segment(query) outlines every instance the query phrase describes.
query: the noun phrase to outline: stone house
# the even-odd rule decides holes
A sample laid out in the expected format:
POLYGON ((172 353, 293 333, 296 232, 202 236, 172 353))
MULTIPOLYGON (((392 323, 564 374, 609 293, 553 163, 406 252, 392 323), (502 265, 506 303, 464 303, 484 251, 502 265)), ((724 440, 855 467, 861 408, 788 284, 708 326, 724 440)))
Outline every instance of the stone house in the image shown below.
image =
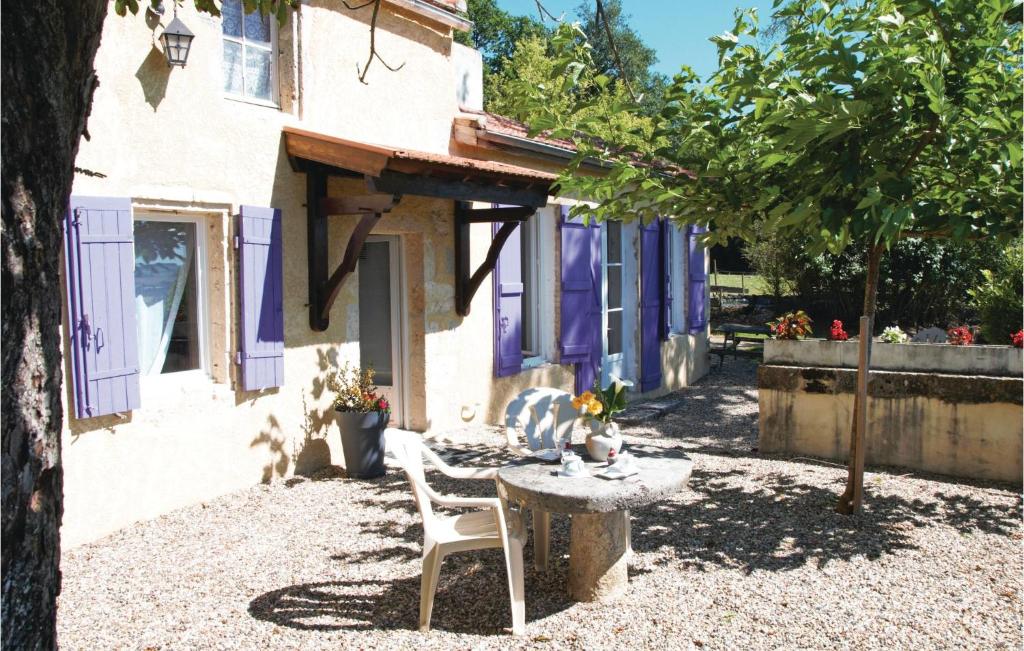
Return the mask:
POLYGON ((659 223, 584 225, 566 218, 574 199, 549 196, 554 176, 572 153, 567 143, 526 136, 521 124, 481 112, 480 54, 453 42, 454 31, 469 29, 462 0, 385 0, 377 22, 376 47, 397 73, 375 62, 363 84, 357 76, 368 54, 370 8, 352 11, 327 0, 305 0, 285 26, 242 12, 239 0, 224 0, 222 18, 198 13, 187 3, 177 13, 195 34, 186 67, 169 67, 158 39, 171 14, 107 19, 95 65, 100 82, 79 154, 65 237, 65 545, 85 543, 131 523, 276 477, 343 463, 325 378, 342 361, 371 366, 394 405, 392 426, 457 438, 459 429, 502 422, 504 406, 526 387, 589 388, 597 374, 614 373, 636 381, 635 396, 655 395, 688 385, 708 370, 706 262, 693 234, 659 223))

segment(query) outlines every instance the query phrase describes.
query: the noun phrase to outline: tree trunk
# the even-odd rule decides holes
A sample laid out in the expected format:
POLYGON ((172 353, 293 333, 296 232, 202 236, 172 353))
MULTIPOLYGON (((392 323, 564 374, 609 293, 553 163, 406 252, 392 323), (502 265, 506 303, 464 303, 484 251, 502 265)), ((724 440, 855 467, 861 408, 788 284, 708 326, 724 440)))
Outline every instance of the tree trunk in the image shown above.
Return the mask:
POLYGON ((60 435, 62 426, 60 328, 62 292, 58 274, 62 244, 61 222, 73 179, 74 161, 96 85, 93 63, 107 9, 107 0, 35 0, 8 6, 2 14, 2 156, 2 342, 2 450, 0 456, 2 467, 2 647, 12 649, 48 649, 56 647, 56 597, 59 591, 59 528, 62 511, 62 471, 60 463, 60 435))
MULTIPOLYGON (((851 439, 847 485, 836 506, 836 511, 842 514, 849 514, 859 512, 863 499, 863 461, 865 440, 857 436, 859 421, 859 415, 863 412, 861 402, 867 398, 858 391, 855 396, 854 413, 851 429, 851 439)), ((883 245, 875 245, 868 251, 868 265, 864 299, 864 315, 867 319, 868 327, 867 332, 861 331, 859 337, 872 337, 871 325, 874 321, 881 256, 884 250, 883 245)), ((861 374, 867 375, 870 362, 869 356, 863 369, 858 371, 858 387, 864 379, 861 374)), ((867 349, 869 354, 870 344, 867 349)), ((866 422, 864 426, 866 432, 866 422)))

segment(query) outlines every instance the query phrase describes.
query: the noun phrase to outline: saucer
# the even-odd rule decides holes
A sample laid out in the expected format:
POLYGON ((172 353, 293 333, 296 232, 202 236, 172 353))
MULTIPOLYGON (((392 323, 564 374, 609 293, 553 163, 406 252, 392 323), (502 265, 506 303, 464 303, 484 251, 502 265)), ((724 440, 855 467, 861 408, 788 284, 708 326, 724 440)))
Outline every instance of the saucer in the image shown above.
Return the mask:
POLYGON ((548 462, 559 461, 561 458, 561 453, 555 449, 540 449, 532 452, 530 456, 537 459, 548 462))
POLYGON ((610 480, 620 480, 637 475, 639 471, 635 468, 625 471, 615 470, 615 466, 612 466, 594 474, 594 476, 610 480))
POLYGON ((567 473, 560 469, 556 472, 557 476, 565 478, 576 478, 589 477, 590 473, 585 470, 579 473, 567 473))

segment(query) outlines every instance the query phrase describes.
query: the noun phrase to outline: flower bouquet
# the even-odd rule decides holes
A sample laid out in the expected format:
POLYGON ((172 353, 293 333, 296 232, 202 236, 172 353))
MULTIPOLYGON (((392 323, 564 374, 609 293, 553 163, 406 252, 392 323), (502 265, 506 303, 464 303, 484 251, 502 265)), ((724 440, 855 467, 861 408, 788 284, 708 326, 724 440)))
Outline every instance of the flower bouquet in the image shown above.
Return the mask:
POLYGON ((626 406, 626 389, 633 386, 632 382, 611 375, 612 382, 607 387, 602 389, 596 380, 592 390, 585 391, 578 396, 573 397, 573 406, 580 411, 580 416, 589 421, 590 431, 586 439, 586 446, 589 456, 596 461, 607 461, 610 452, 618 453, 621 448, 622 441, 618 426, 613 419, 615 414, 624 410, 626 406))

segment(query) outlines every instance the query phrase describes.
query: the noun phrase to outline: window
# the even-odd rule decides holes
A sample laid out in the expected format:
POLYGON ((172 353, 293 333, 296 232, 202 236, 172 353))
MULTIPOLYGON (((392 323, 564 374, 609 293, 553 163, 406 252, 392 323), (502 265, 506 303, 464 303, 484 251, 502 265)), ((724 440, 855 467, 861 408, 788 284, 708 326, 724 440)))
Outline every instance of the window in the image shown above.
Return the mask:
POLYGON ((136 332, 141 375, 156 375, 201 369, 204 365, 202 266, 203 254, 201 221, 178 217, 167 219, 157 216, 140 216, 134 224, 136 332))
POLYGON ((275 70, 272 44, 276 35, 276 27, 271 19, 257 11, 246 14, 241 0, 224 0, 221 7, 223 38, 223 81, 225 94, 271 103, 275 101, 275 70))
POLYGON ((668 230, 670 239, 666 264, 671 276, 672 307, 670 317, 670 333, 687 333, 687 327, 685 319, 687 274, 687 247, 685 227, 681 228, 671 225, 668 230))
POLYGON ((543 357, 542 348, 540 343, 539 322, 540 307, 539 303, 540 287, 540 274, 539 270, 540 254, 538 248, 538 224, 541 216, 537 213, 521 226, 520 243, 521 266, 523 287, 522 302, 522 348, 524 363, 532 358, 543 357))
POLYGON ((607 356, 623 353, 623 276, 622 239, 622 223, 617 221, 607 221, 606 226, 606 246, 607 310, 607 356))

